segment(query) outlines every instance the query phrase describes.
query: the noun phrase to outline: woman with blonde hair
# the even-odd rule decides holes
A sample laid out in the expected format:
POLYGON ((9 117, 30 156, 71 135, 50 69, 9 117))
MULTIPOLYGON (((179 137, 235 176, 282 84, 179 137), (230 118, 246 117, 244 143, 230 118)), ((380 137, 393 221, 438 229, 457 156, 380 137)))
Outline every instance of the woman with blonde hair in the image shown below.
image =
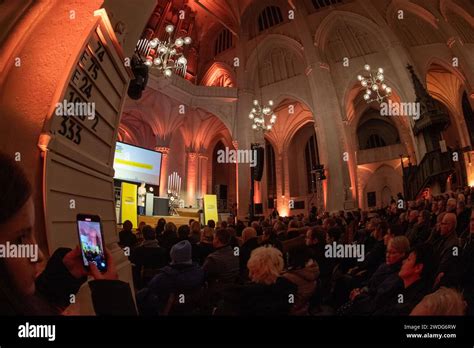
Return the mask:
POLYGON ((288 315, 296 296, 297 290, 297 286, 281 276, 284 265, 282 254, 279 250, 270 246, 268 247, 259 247, 252 251, 251 256, 247 264, 250 282, 243 285, 234 286, 223 293, 223 300, 216 312, 217 314, 250 315, 270 315, 274 316, 283 315, 288 315))
POLYGON ((415 308, 411 311, 410 316, 461 316, 465 315, 467 306, 462 294, 455 289, 444 287, 442 287, 435 292, 427 295, 415 306, 415 308))

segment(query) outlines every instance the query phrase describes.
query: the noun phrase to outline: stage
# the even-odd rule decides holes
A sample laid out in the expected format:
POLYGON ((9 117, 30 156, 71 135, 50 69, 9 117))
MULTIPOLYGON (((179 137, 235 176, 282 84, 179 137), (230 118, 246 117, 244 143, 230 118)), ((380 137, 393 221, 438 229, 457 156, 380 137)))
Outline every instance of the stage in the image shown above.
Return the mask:
POLYGON ((172 222, 178 227, 182 225, 188 225, 190 218, 200 222, 200 216, 199 209, 187 208, 179 208, 177 210, 179 215, 159 216, 158 215, 154 216, 150 216, 138 215, 138 223, 144 222, 148 225, 155 227, 157 223, 160 218, 164 218, 168 222, 172 222))

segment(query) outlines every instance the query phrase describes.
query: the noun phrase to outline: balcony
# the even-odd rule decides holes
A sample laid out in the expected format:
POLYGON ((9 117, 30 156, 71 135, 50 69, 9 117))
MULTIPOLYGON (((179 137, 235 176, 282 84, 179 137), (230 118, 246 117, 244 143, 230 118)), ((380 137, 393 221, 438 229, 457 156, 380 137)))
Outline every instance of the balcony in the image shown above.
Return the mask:
POLYGON ((377 162, 387 161, 390 160, 399 159, 401 154, 405 154, 406 150, 403 144, 394 144, 386 146, 362 150, 358 150, 356 154, 357 160, 357 164, 360 165, 377 162))

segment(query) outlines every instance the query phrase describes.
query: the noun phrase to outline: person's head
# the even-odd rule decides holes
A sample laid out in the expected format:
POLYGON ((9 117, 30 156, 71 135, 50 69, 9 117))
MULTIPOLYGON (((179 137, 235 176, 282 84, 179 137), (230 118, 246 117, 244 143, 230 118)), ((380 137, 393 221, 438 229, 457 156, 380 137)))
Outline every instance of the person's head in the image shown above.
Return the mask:
POLYGON ((123 222, 123 230, 128 231, 132 231, 133 225, 131 221, 129 220, 127 220, 123 222))
POLYGON ((146 240, 152 240, 156 239, 156 233, 154 229, 149 225, 145 225, 142 230, 143 238, 146 240))
POLYGON ((195 219, 191 219, 193 218, 189 219, 189 221, 188 225, 191 227, 193 223, 194 221, 195 223, 195 219))
POLYGON ((227 220, 228 225, 234 225, 235 221, 235 218, 233 216, 229 216, 228 215, 227 220))
POLYGON ((299 224, 297 220, 296 219, 292 219, 294 220, 291 220, 288 227, 294 229, 298 228, 299 226, 299 224))
POLYGON ((157 223, 156 228, 155 230, 157 235, 160 235, 164 230, 166 224, 166 220, 164 218, 160 218, 157 223))
POLYGON ((438 212, 438 203, 439 202, 435 201, 431 203, 431 211, 434 213, 438 212))
POLYGON ((214 230, 207 226, 205 226, 202 231, 201 236, 201 242, 210 244, 213 242, 214 234, 214 230))
POLYGON ((284 232, 286 231, 286 227, 284 223, 280 221, 278 221, 274 223, 273 227, 274 231, 278 234, 279 233, 284 232))
POLYGON ((393 224, 389 226, 387 233, 384 237, 384 245, 386 245, 387 246, 390 240, 397 236, 400 236, 404 234, 404 230, 402 225, 398 224, 393 224))
POLYGON ((228 226, 228 225, 226 221, 222 221, 221 224, 221 228, 227 228, 228 226))
POLYGON ((164 226, 163 236, 167 238, 173 238, 177 237, 177 228, 175 224, 171 222, 167 222, 169 223, 166 223, 165 228, 164 226))
POLYGON ((276 238, 276 233, 272 227, 267 227, 263 229, 263 234, 262 239, 264 240, 268 240, 274 238, 276 238))
POLYGON ((36 258, 0 258, 0 292, 4 286, 5 290, 21 296, 33 295, 35 291, 35 279, 39 269, 39 263, 43 261, 43 255, 39 249, 37 243, 35 236, 35 212, 34 203, 32 197, 32 189, 28 180, 21 167, 12 158, 0 153, 0 244, 4 245, 8 242, 15 245, 19 245, 24 244, 33 245, 38 248, 38 254, 36 258))
POLYGON ((338 227, 331 227, 333 228, 329 228, 329 229, 326 236, 326 240, 328 244, 330 244, 334 242, 339 242, 339 240, 342 234, 342 230, 338 227))
POLYGON ((335 219, 331 218, 328 217, 323 220, 323 228, 327 231, 331 228, 336 226, 336 222, 335 219))
POLYGON ((431 213, 427 210, 422 210, 418 217, 418 224, 424 224, 429 222, 431 217, 431 213))
POLYGON ((181 225, 178 229, 178 238, 182 240, 186 239, 189 237, 190 233, 190 227, 187 225, 181 225))
POLYGON ((179 264, 192 264, 192 249, 191 245, 188 240, 184 240, 177 243, 171 248, 170 253, 171 263, 172 265, 179 264))
POLYGON ((403 280, 405 284, 410 284, 420 279, 427 281, 432 280, 434 271, 434 267, 436 260, 434 256, 433 249, 429 244, 425 243, 425 244, 418 245, 410 252, 408 256, 403 262, 403 264, 399 272, 399 277, 403 280))
POLYGON ((200 236, 201 232, 201 227, 199 222, 197 221, 193 221, 190 227, 190 235, 199 236, 200 236))
POLYGON ((319 227, 314 227, 309 229, 308 229, 306 233, 305 244, 308 246, 320 244, 324 245, 326 241, 326 234, 323 228, 319 227))
POLYGON ((138 231, 142 232, 143 229, 146 225, 147 224, 143 221, 142 220, 139 224, 137 230, 138 228, 138 231))
POLYGON ((260 247, 253 250, 247 265, 249 272, 249 277, 252 282, 268 285, 274 284, 282 272, 284 265, 282 254, 278 249, 271 247, 260 247))
POLYGON ((440 230, 440 234, 443 236, 447 236, 454 232, 456 227, 457 219, 455 214, 450 212, 449 212, 444 215, 444 216, 441 223, 440 230))
POLYGON ((444 212, 446 208, 446 200, 445 202, 444 198, 442 198, 438 200, 438 212, 444 212))
POLYGON ((465 209, 465 204, 464 200, 460 200, 457 202, 457 206, 456 213, 458 214, 462 213, 465 209))
POLYGON ((389 228, 389 224, 385 221, 381 221, 377 226, 374 233, 374 237, 378 240, 383 240, 385 235, 387 234, 389 228))
POLYGON ((207 226, 213 229, 214 229, 216 225, 214 220, 210 219, 211 220, 208 220, 207 226))
POLYGON ((434 292, 425 296, 413 309, 410 314, 410 316, 461 316, 465 315, 467 306, 462 294, 455 289, 443 287, 434 292))
POLYGON ((419 211, 417 210, 410 210, 408 217, 408 222, 412 224, 416 223, 418 219, 419 213, 419 211))
POLYGON ((395 264, 399 262, 405 258, 409 252, 410 246, 408 238, 404 236, 398 236, 391 239, 388 244, 386 251, 386 263, 389 265, 395 264))
POLYGON ((294 269, 300 269, 305 267, 310 259, 311 259, 311 253, 308 252, 308 249, 303 246, 301 246, 290 250, 288 254, 288 266, 294 269))
POLYGON ((242 235, 242 239, 244 243, 252 238, 256 238, 257 234, 256 230, 252 227, 247 227, 243 230, 242 235))
POLYGON ((228 229, 217 229, 215 232, 213 240, 213 244, 214 248, 218 248, 223 247, 229 245, 231 239, 231 235, 228 229))
POLYGON ((457 203, 455 198, 449 198, 446 205, 446 211, 449 212, 456 212, 457 203))

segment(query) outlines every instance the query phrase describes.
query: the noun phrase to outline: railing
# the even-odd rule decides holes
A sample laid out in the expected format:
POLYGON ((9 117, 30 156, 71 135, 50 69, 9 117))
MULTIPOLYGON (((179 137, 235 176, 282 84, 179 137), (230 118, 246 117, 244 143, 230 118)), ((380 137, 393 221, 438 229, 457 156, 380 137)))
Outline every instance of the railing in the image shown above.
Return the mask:
POLYGON ((440 150, 435 150, 425 154, 421 162, 416 166, 410 166, 404 169, 404 177, 406 185, 406 194, 408 199, 415 199, 429 183, 429 182, 437 177, 451 173, 455 170, 452 160, 452 155, 450 151, 442 153, 440 150))
POLYGON ((399 159, 400 154, 402 154, 406 152, 405 148, 403 144, 393 144, 391 145, 375 148, 359 150, 357 152, 357 164, 359 165, 376 162, 391 160, 395 159, 399 159))

